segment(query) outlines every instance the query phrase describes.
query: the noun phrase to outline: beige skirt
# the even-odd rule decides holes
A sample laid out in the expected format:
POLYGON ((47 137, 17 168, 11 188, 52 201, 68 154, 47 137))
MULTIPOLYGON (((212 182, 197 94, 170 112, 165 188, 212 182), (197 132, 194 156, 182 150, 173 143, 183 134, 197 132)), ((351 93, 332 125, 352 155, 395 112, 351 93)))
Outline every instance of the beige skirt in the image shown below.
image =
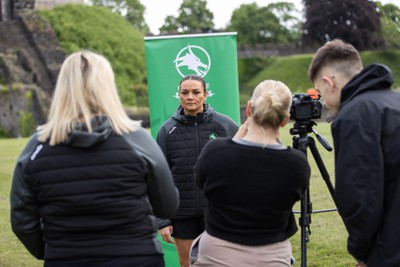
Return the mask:
POLYGON ((207 232, 203 232, 192 244, 191 255, 191 267, 220 267, 224 266, 229 267, 235 266, 246 267, 291 267, 291 257, 292 253, 291 244, 289 240, 272 244, 257 246, 246 246, 230 242, 211 236, 207 232), (198 249, 197 258, 195 254, 198 249), (198 247, 194 247, 197 243, 198 247))

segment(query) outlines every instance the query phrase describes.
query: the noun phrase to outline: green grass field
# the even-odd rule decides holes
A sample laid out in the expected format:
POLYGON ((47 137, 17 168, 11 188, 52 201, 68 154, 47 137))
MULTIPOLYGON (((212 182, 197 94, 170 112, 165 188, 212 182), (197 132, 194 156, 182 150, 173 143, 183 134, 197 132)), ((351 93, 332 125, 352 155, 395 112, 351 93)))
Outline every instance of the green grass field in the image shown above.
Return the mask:
MULTIPOLYGON (((11 178, 15 162, 27 141, 27 139, 0 139, 0 267, 31 267, 42 266, 44 263, 33 258, 14 235, 10 229, 9 214, 9 195, 11 182, 11 178)), ((316 213, 311 215, 312 221, 310 225, 311 231, 310 240, 307 244, 307 266, 313 267, 332 266, 353 266, 354 262, 351 256, 348 255, 346 248, 346 242, 347 234, 343 224, 337 212, 329 212, 325 213, 316 213)), ((316 165, 310 151, 308 154, 309 161, 312 167, 312 175, 310 185, 310 197, 313 204, 313 211, 334 208, 333 201, 316 165)), ((318 149, 331 178, 332 183, 334 183, 333 170, 334 163, 333 152, 326 151, 316 140, 318 149)), ((300 230, 292 239, 293 254, 296 260, 295 266, 300 266, 301 259, 300 230)), ((330 125, 326 123, 320 123, 313 128, 326 138, 332 145, 332 140, 330 134, 330 125)), ((282 139, 284 144, 292 147, 292 136, 289 134, 290 124, 281 130, 282 139)), ((294 210, 300 211, 298 204, 294 210)), ((166 267, 176 267, 170 264, 166 267)), ((313 133, 309 135, 315 137, 313 133)), ((296 215, 297 220, 300 215, 296 215)))

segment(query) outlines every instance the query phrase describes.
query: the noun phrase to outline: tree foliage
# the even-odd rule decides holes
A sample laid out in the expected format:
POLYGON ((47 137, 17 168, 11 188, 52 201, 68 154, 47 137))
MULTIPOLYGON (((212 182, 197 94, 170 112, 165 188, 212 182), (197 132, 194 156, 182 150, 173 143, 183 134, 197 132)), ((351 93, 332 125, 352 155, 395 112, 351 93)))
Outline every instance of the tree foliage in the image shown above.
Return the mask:
POLYGON ((165 24, 159 29, 161 34, 183 33, 186 34, 188 33, 205 32, 211 31, 214 27, 213 19, 214 17, 213 13, 207 8, 207 0, 183 0, 183 1, 178 11, 178 17, 171 16, 167 16, 165 20, 165 24))
POLYGON ((267 7, 279 20, 281 25, 285 27, 285 31, 286 30, 292 34, 298 34, 300 29, 301 23, 299 19, 299 12, 296 8, 294 4, 290 2, 275 2, 277 3, 272 3, 267 6, 267 7))
POLYGON ((93 6, 97 6, 106 7, 112 10, 113 12, 122 16, 128 21, 137 29, 145 34, 149 32, 149 27, 145 21, 144 16, 145 7, 141 4, 139 0, 89 0, 93 6))
POLYGON ((236 31, 238 34, 238 43, 241 45, 267 44, 272 43, 274 44, 291 42, 295 40, 299 37, 299 20, 295 14, 296 10, 293 3, 285 2, 277 2, 264 7, 259 7, 256 3, 248 4, 242 4, 239 8, 234 10, 231 17, 230 23, 227 28, 228 31, 236 31))
POLYGON ((303 34, 302 38, 305 45, 320 45, 330 40, 338 38, 350 43, 360 50, 372 49, 382 47, 384 43, 380 18, 380 14, 375 3, 368 0, 327 0, 323 1, 317 0, 303 0, 305 11, 305 16, 306 20, 303 26, 303 34))
POLYGON ((387 48, 396 49, 400 48, 400 8, 394 4, 390 4, 382 5, 381 2, 377 2, 377 5, 382 16, 381 19, 383 34, 387 48))

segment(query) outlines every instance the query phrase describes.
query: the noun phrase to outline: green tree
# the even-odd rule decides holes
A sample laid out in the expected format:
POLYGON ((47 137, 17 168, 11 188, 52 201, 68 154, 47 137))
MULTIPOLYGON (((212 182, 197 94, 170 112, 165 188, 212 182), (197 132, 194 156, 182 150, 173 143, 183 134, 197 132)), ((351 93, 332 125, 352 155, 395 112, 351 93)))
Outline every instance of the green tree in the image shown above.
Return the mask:
POLYGON ((110 9, 115 13, 120 15, 128 21, 137 29, 145 34, 149 32, 149 28, 144 18, 145 7, 141 4, 139 0, 90 0, 93 6, 99 6, 106 7, 110 9))
POLYGON ((214 27, 213 19, 214 17, 213 13, 207 8, 207 4, 206 0, 183 0, 183 1, 178 11, 178 17, 176 18, 172 16, 167 16, 165 20, 165 24, 160 28, 160 34, 183 33, 183 34, 201 32, 206 32, 211 31, 214 27))
POLYGON ((296 8, 294 4, 290 2, 278 2, 276 3, 272 3, 267 6, 270 11, 278 17, 280 23, 283 27, 283 31, 280 35, 284 36, 283 40, 292 41, 298 40, 300 38, 301 28, 302 24, 299 18, 301 14, 296 8))
POLYGON ((391 48, 396 49, 400 48, 400 8, 394 4, 390 4, 382 5, 381 2, 377 2, 378 9, 381 14, 381 21, 383 34, 387 48, 391 48))
POLYGON ((286 43, 296 40, 299 36, 299 20, 295 15, 296 10, 293 3, 285 2, 279 2, 263 7, 259 7, 256 3, 248 4, 243 4, 237 9, 233 11, 230 22, 227 28, 228 31, 236 31, 239 37, 237 42, 241 45, 269 44, 286 43))
POLYGON ((170 34, 177 34, 178 32, 179 27, 180 27, 178 23, 177 18, 171 15, 170 15, 165 18, 165 20, 164 25, 160 28, 159 29, 161 35, 170 34))

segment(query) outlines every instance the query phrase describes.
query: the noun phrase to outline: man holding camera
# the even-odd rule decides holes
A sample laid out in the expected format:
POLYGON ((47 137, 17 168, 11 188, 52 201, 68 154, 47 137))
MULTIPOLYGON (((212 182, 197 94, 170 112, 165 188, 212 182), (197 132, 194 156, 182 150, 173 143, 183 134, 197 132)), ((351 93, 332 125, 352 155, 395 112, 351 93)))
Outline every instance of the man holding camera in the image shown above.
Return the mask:
POLYGON ((392 73, 386 66, 379 64, 373 64, 363 68, 360 56, 357 50, 351 45, 337 39, 327 43, 316 51, 309 68, 309 76, 317 90, 319 90, 326 105, 336 116, 332 124, 332 130, 335 152, 335 201, 339 212, 349 233, 348 242, 348 251, 357 260, 357 266, 379 267, 400 266, 400 231, 397 231, 400 219, 400 94, 390 90, 393 81, 392 73))

